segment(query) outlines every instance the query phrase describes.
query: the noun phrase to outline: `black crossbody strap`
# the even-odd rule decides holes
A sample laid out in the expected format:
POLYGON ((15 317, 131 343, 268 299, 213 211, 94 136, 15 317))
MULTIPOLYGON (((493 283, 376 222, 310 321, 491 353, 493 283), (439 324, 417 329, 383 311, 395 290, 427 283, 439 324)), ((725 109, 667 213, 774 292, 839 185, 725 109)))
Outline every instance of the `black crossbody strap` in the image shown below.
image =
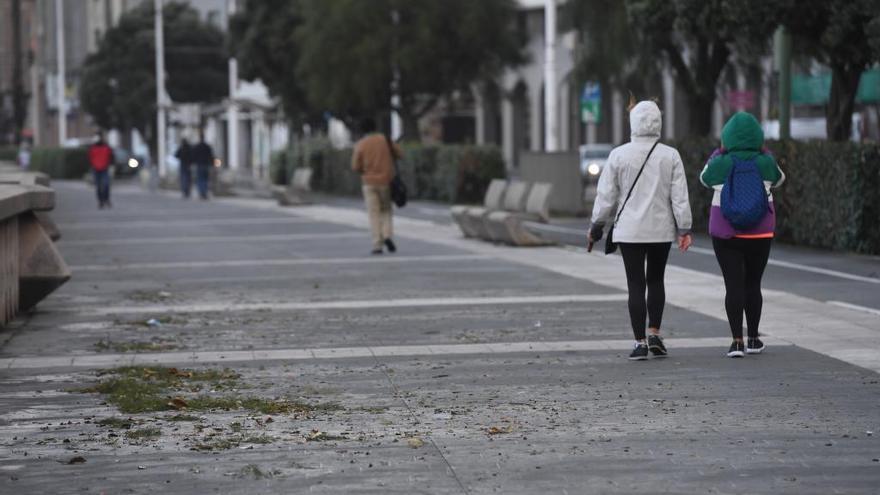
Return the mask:
POLYGON ((637 175, 630 188, 626 197, 617 214, 614 223, 615 226, 619 219, 625 206, 630 198, 635 186, 639 179, 650 157, 660 140, 654 142, 654 144, 649 151, 637 175))

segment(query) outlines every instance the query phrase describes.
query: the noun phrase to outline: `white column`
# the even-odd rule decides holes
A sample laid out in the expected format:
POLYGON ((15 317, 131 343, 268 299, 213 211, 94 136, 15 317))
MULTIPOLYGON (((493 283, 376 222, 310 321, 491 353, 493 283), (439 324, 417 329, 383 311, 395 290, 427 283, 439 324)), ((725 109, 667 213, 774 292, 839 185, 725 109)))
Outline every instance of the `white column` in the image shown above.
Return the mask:
POLYGON ((515 136, 514 127, 514 104, 510 97, 503 97, 501 101, 502 133, 502 151, 508 174, 513 170, 514 164, 515 148, 516 144, 514 141, 515 136))
POLYGON ((66 85, 65 64, 65 40, 64 19, 63 0, 55 0, 56 26, 56 45, 57 73, 58 77, 56 79, 58 98, 58 134, 59 146, 63 146, 67 138, 66 106, 65 89, 66 85))
POLYGON ((544 76, 544 110, 545 150, 551 152, 559 150, 559 132, 557 87, 556 66, 557 25, 556 20, 556 0, 545 0, 545 53, 544 76))
POLYGON ((472 94, 474 99, 475 115, 474 113, 475 123, 475 144, 480 145, 485 144, 485 128, 486 124, 485 113, 485 101, 481 89, 476 85, 472 85, 472 94))
POLYGON ((166 165, 165 161, 166 151, 166 118, 164 48, 163 19, 162 15, 163 7, 163 0, 154 0, 154 10, 155 52, 157 104, 157 120, 156 124, 157 144, 157 151, 155 159, 158 166, 159 177, 165 177, 166 173, 166 165))
POLYGON ((542 137, 542 123, 543 119, 540 80, 533 85, 530 85, 528 93, 529 97, 530 113, 530 151, 541 151, 542 137))
POLYGON ((673 139, 675 136, 675 84, 673 75, 669 69, 664 69, 662 77, 663 95, 663 135, 665 139, 673 139))
POLYGON ((566 80, 560 83, 559 102, 560 113, 558 121, 559 121, 558 150, 569 150, 571 141, 570 135, 571 119, 571 91, 568 80, 566 80))
MULTIPOLYGON (((235 58, 230 58, 228 62, 229 71, 229 99, 227 109, 227 165, 230 170, 237 170, 239 166, 239 109, 237 101, 238 74, 237 73, 237 62, 235 58)), ((229 19, 235 14, 236 8, 236 0, 228 0, 228 6, 227 13, 229 19)))
POLYGON ((624 105, 623 100, 623 95, 619 89, 613 89, 612 92, 612 134, 612 144, 616 146, 622 143, 624 139, 623 132, 624 113, 623 112, 624 105))

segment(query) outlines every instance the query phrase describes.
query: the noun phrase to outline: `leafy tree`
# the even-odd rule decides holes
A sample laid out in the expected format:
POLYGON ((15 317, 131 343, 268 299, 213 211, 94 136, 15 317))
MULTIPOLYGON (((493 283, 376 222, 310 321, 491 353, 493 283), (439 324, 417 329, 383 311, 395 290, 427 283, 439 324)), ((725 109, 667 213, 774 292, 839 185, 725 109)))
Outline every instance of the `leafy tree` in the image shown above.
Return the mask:
POLYGON ((873 63, 880 61, 880 4, 875 0, 818 0, 792 1, 788 15, 782 20, 791 30, 795 37, 798 50, 815 57, 831 69, 831 89, 826 113, 827 138, 837 141, 847 141, 851 135, 852 116, 861 74, 873 63))
POLYGON ((572 0, 565 5, 564 28, 575 29, 580 35, 575 54, 575 74, 580 83, 589 80, 597 80, 627 92, 631 92, 641 98, 649 95, 650 80, 659 79, 659 66, 655 54, 651 53, 650 47, 643 46, 643 39, 634 29, 629 19, 626 3, 618 0, 572 0))
MULTIPOLYGON (((154 11, 152 2, 145 2, 138 7, 122 15, 117 25, 106 32, 97 52, 89 56, 84 64, 80 95, 83 107, 100 127, 126 130, 137 129, 153 144, 156 111, 154 11)), ((218 101, 228 93, 227 55, 224 49, 224 34, 214 26, 201 21, 196 10, 183 3, 172 2, 166 4, 163 10, 163 20, 165 47, 166 88, 173 101, 187 103, 218 101)))
POLYGON ((312 105, 345 117, 374 114, 386 115, 392 110, 401 114, 405 139, 418 139, 417 120, 433 107, 439 99, 493 74, 503 66, 521 61, 521 43, 515 31, 515 3, 511 0, 375 0, 367 2, 360 0, 300 0, 302 7, 302 24, 297 31, 294 43, 300 52, 296 72, 312 105), (397 85, 400 104, 392 108, 390 102, 393 82, 397 85))
POLYGON ((716 85, 734 52, 744 54, 765 52, 769 46, 770 35, 776 27, 784 5, 778 0, 742 0, 735 2, 724 0, 626 0, 631 25, 642 39, 643 46, 650 47, 669 64, 679 85, 687 95, 690 131, 697 135, 708 135, 711 131, 712 108, 716 98, 716 85))
POLYGON ((230 21, 230 46, 238 62, 240 77, 246 80, 260 79, 266 86, 272 95, 279 99, 286 116, 293 121, 310 120, 311 112, 300 80, 295 71, 299 58, 300 48, 295 36, 295 31, 302 23, 302 5, 300 0, 246 0, 230 21))

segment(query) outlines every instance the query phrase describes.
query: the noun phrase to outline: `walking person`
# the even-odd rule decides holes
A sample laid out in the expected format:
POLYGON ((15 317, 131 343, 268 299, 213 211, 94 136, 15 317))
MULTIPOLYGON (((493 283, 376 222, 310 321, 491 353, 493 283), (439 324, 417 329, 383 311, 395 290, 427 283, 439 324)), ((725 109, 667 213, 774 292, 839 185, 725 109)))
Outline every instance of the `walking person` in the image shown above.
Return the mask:
POLYGON ((362 121, 361 130, 364 135, 355 145, 352 157, 352 170, 361 175, 362 189, 369 218, 373 242, 371 254, 376 255, 382 254, 385 247, 392 253, 396 252, 396 246, 392 239, 393 234, 392 219, 392 207, 390 185, 395 173, 394 161, 402 156, 401 148, 385 135, 377 132, 375 122, 368 118, 362 121))
POLYGON ((104 142, 102 133, 98 132, 95 142, 89 147, 88 152, 89 160, 93 173, 99 209, 108 208, 113 207, 110 198, 110 177, 109 168, 113 159, 113 153, 111 147, 104 142))
POLYGON ((213 167, 215 156, 211 146, 205 142, 204 136, 204 132, 200 130, 199 137, 199 142, 191 149, 191 162, 195 164, 196 168, 196 175, 197 189, 201 200, 207 200, 211 167, 213 167))
POLYGON ((725 307, 733 340, 726 356, 734 358, 761 353, 765 347, 758 335, 763 302, 761 281, 768 260, 775 229, 775 209, 770 188, 780 186, 785 177, 772 155, 763 149, 764 137, 762 129, 756 118, 747 112, 738 112, 732 116, 722 129, 722 147, 711 154, 700 176, 701 183, 714 190, 710 213, 709 230, 717 260, 723 275, 726 292, 725 307), (747 326, 747 343, 743 343, 743 317, 744 313, 747 326))
POLYGON ((671 245, 675 240, 683 253, 692 243, 691 229, 692 219, 683 164, 678 150, 660 143, 662 120, 660 109, 653 101, 641 101, 630 109, 631 142, 613 149, 600 176, 592 217, 592 226, 587 238, 590 244, 603 238, 603 228, 610 223, 613 230, 613 240, 620 247, 627 279, 629 316, 635 340, 629 360, 646 360, 650 351, 655 357, 666 357, 667 351, 660 332, 665 301, 664 274, 671 245), (646 319, 650 334, 646 337, 646 319))
POLYGON ((189 199, 191 194, 192 182, 192 147, 184 136, 181 141, 181 143, 175 155, 179 162, 179 180, 183 199, 189 199))

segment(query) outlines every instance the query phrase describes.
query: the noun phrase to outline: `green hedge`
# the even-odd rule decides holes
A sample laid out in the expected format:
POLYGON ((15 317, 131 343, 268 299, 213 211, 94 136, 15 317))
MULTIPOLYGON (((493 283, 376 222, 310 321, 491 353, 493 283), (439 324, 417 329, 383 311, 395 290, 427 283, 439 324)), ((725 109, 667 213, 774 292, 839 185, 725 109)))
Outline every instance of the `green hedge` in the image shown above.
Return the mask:
POLYGON ((0 146, 0 161, 9 161, 16 162, 18 155, 18 149, 13 146, 0 146))
MULTIPOLYGON (((880 254, 880 144, 816 141, 767 141, 767 146, 772 152, 786 175, 786 182, 773 193, 777 210, 777 238, 794 244, 875 254, 880 254)), ((709 140, 690 140, 670 143, 680 151, 686 170, 696 231, 706 232, 712 192, 699 183, 699 174, 708 156, 719 143, 709 140)))
POLYGON ((33 148, 29 170, 43 172, 55 179, 81 179, 90 169, 87 148, 70 148, 39 147, 33 148))
MULTIPOLYGON (((411 198, 446 202, 481 203, 489 181, 494 178, 503 178, 505 174, 504 160, 496 146, 430 145, 404 144, 404 157, 398 164, 401 176, 407 185, 411 198)), ((318 191, 352 196, 361 194, 360 177, 351 171, 351 149, 334 150, 325 140, 298 141, 290 150, 276 153, 270 165, 270 174, 274 183, 283 184, 289 182, 295 168, 308 166, 313 169, 312 187, 318 191)))

